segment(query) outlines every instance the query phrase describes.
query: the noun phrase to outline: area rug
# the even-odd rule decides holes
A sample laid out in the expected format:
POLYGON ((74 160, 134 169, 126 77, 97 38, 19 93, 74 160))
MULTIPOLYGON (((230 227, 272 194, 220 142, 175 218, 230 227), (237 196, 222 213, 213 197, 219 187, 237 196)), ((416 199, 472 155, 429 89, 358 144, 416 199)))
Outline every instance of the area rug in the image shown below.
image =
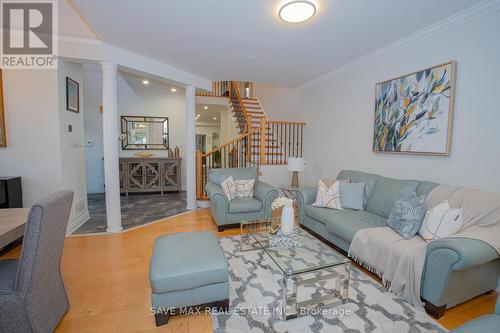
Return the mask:
MULTIPOLYGON (((263 250, 256 250, 240 252, 240 236, 223 237, 219 240, 229 264, 230 274, 230 311, 221 313, 212 312, 212 324, 215 332, 335 332, 446 332, 448 331, 424 312, 418 311, 402 299, 390 293, 381 285, 352 264, 349 292, 349 301, 336 307, 327 313, 312 313, 302 317, 283 321, 279 309, 281 302, 280 288, 279 281, 281 277, 279 269, 263 250)), ((313 290, 305 291, 311 295, 318 291, 313 290)))

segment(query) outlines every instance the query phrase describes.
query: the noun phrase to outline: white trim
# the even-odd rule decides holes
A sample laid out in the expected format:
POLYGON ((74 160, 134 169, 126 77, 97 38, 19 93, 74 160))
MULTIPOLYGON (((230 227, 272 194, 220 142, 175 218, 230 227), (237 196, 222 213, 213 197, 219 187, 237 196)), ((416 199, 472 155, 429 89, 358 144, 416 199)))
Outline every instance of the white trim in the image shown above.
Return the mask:
POLYGON ((77 37, 62 35, 55 35, 58 40, 58 41, 75 43, 93 45, 104 45, 104 44, 101 40, 97 39, 85 38, 81 37, 77 37))
POLYGON ((66 235, 67 237, 71 235, 73 233, 81 226, 90 219, 89 211, 86 209, 83 213, 74 219, 67 227, 66 235))
POLYGON ((500 0, 485 0, 481 2, 447 18, 433 24, 411 34, 401 39, 391 43, 352 61, 336 69, 298 86, 299 89, 306 89, 314 87, 337 76, 354 70, 376 60, 393 52, 400 48, 410 46, 467 23, 500 9, 500 0))
POLYGON ((117 233, 102 232, 98 233, 94 233, 78 234, 70 235, 70 237, 76 237, 97 236, 107 236, 117 234, 121 234, 138 229, 149 226, 153 224, 164 222, 167 220, 183 215, 197 211, 204 208, 196 208, 198 209, 191 210, 173 215, 166 217, 160 219, 155 221, 149 222, 146 223, 138 226, 126 229, 123 230, 117 233))

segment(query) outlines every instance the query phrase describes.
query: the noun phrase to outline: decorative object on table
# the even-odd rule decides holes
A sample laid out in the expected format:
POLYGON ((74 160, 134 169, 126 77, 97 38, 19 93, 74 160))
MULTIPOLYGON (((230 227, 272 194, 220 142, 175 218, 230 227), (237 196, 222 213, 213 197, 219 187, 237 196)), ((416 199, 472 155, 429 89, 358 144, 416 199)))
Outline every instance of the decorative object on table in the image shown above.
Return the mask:
POLYGON ((280 225, 278 224, 279 225, 274 225, 270 227, 270 229, 269 233, 272 235, 276 235, 280 229, 280 225))
POLYGON ((2 75, 2 71, 0 68, 0 147, 6 147, 6 131, 5 120, 4 109, 3 96, 2 75))
POLYGON ((76 81, 68 77, 66 77, 66 110, 74 112, 79 113, 79 83, 76 81))
POLYGON ((365 183, 360 183, 340 182, 340 192, 341 204, 342 208, 351 209, 360 211, 364 211, 365 199, 365 187, 366 187, 365 183))
POLYGON ((179 157, 180 155, 180 150, 178 146, 177 145, 174 149, 174 157, 179 157))
POLYGON ((144 152, 139 152, 133 155, 140 157, 141 158, 148 158, 154 156, 154 153, 153 153, 146 151, 144 152))
POLYGON ((294 172, 293 173, 291 186, 294 187, 298 187, 299 185, 298 172, 303 172, 304 170, 304 159, 302 158, 298 158, 290 157, 288 160, 288 171, 294 172))
POLYGON ((413 238, 418 232, 421 226, 427 211, 425 200, 426 195, 425 194, 419 197, 414 193, 410 194, 404 194, 400 199, 395 202, 392 210, 388 218, 388 226, 400 234, 403 238, 408 239, 413 238))
POLYGON ((317 207, 321 207, 342 210, 340 195, 340 181, 336 181, 323 179, 318 182, 317 193, 315 203, 314 201, 313 206, 317 207))
POLYGON ((451 134, 454 104, 456 62, 453 61, 376 84, 375 93, 375 119, 374 128, 373 151, 378 152, 388 152, 439 155, 449 155, 451 143, 451 134))
POLYGON ((300 248, 304 245, 298 240, 298 237, 294 237, 293 238, 294 234, 293 232, 289 234, 284 234, 280 229, 277 233, 270 238, 270 244, 268 244, 272 247, 277 247, 296 248, 300 248))
POLYGON ((447 199, 443 201, 443 202, 428 211, 418 232, 423 239, 427 241, 451 236, 459 231, 463 227, 462 210, 458 208, 451 208, 447 199))
POLYGON ((174 157, 173 151, 169 148, 167 148, 167 156, 170 158, 174 157))
POLYGON ((273 202, 271 206, 273 210, 277 209, 282 208, 281 219, 281 232, 286 235, 292 233, 294 228, 294 219, 293 200, 288 198, 282 197, 277 197, 273 202))

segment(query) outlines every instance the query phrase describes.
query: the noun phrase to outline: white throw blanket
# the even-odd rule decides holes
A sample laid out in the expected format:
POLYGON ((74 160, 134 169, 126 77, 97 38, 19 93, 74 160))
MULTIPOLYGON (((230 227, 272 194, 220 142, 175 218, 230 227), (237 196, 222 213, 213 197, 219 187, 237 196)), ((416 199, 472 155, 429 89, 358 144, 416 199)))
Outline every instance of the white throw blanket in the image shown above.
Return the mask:
MULTIPOLYGON (((349 256, 364 267, 377 274, 391 291, 400 295, 417 308, 423 309, 420 297, 420 286, 425 257, 427 243, 418 235, 410 240, 406 240, 396 232, 389 227, 362 229, 355 234, 349 250, 349 256)), ((452 208, 462 208, 464 227, 452 237, 464 237, 482 240, 492 246, 500 253, 500 194, 494 194, 468 188, 439 185, 429 193, 426 199, 428 209, 432 208, 447 198, 452 208)))

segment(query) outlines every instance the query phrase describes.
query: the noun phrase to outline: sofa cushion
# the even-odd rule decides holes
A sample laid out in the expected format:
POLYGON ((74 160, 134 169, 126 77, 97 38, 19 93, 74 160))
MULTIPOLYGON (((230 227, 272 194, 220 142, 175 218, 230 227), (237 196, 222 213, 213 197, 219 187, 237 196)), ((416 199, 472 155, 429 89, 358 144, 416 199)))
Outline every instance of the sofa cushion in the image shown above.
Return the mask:
POLYGON ((373 189, 377 181, 380 176, 373 174, 366 173, 352 170, 342 170, 337 177, 338 180, 350 179, 350 183, 365 183, 365 193, 366 199, 370 197, 373 189))
POLYGON ((411 194, 415 192, 419 182, 414 180, 402 180, 383 177, 379 177, 371 194, 368 198, 366 209, 368 211, 386 218, 388 217, 396 201, 400 199, 403 194, 411 194))
POLYGON ((209 171, 208 177, 208 181, 216 184, 220 186, 222 182, 231 176, 235 179, 253 179, 258 180, 258 173, 256 167, 249 167, 247 168, 227 168, 213 169, 209 171))
POLYGON ((328 219, 331 217, 337 217, 339 216, 353 211, 348 209, 342 210, 337 210, 326 208, 316 207, 312 205, 307 205, 305 208, 305 215, 324 224, 326 224, 328 219))
POLYGON ((417 196, 421 196, 425 194, 426 195, 437 186, 439 185, 439 184, 427 181, 420 181, 416 191, 417 196))
POLYGON ((229 204, 229 213, 239 213, 256 212, 262 210, 262 203, 258 200, 254 198, 240 197, 241 198, 236 198, 230 201, 229 204))
POLYGON ((217 239, 213 233, 209 232, 182 232, 163 236, 156 239, 153 248, 153 253, 151 259, 149 276, 153 293, 159 294, 168 292, 191 289, 212 284, 223 283, 228 281, 228 265, 217 239))
POLYGON ((356 232, 365 228, 378 227, 382 227, 387 224, 387 220, 379 216, 366 211, 352 211, 349 213, 334 217, 330 217, 327 221, 326 228, 330 233, 350 243, 356 232))

